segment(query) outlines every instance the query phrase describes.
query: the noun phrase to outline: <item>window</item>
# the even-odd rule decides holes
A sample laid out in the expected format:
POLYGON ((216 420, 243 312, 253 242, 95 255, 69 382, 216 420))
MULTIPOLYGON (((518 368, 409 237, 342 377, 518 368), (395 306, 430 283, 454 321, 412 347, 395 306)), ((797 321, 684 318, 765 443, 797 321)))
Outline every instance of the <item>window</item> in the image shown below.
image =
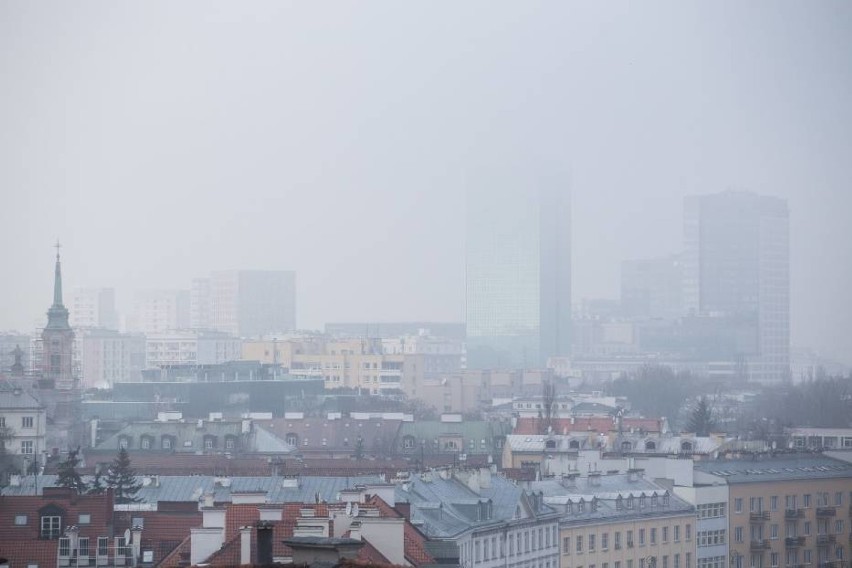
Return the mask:
POLYGON ((669 564, 668 559, 669 559, 668 555, 664 555, 663 558, 663 567, 661 568, 669 568, 669 564))
POLYGON ((34 422, 34 418, 31 416, 24 416, 26 417, 22 417, 22 428, 27 429, 33 428, 34 422))
POLYGON ((836 492, 835 495, 835 506, 842 506, 843 502, 843 493, 841 492, 836 492))
POLYGON ((743 541, 743 527, 736 527, 735 530, 735 542, 738 543, 742 543, 743 541))
POLYGON ((116 551, 116 556, 121 557, 128 557, 130 553, 130 547, 125 541, 124 537, 116 537, 115 541, 116 551))
POLYGON ((674 539, 673 537, 674 542, 679 542, 680 540, 680 525, 675 525, 674 528, 673 535, 674 539))
POLYGON ((151 449, 152 443, 151 438, 145 436, 141 438, 141 440, 140 445, 142 449, 151 449))
POLYGON ((812 562, 812 557, 811 550, 805 548, 804 553, 804 557, 803 559, 804 563, 809 564, 812 562))
POLYGON ((608 533, 602 533, 601 536, 601 549, 604 550, 608 550, 608 533))
POLYGON ((843 520, 836 520, 835 523, 835 533, 837 534, 841 534, 844 532, 843 529, 843 520))
POLYGON ((775 568, 779 566, 779 559, 780 555, 777 553, 773 552, 772 554, 771 552, 771 558, 770 563, 771 561, 771 567, 775 568))
POLYGON ((14 519, 14 525, 19 526, 23 526, 27 525, 28 519, 29 518, 25 515, 16 515, 14 519))
POLYGON ((583 540, 582 536, 577 536, 576 539, 576 553, 580 554, 581 553, 583 552, 583 540))
POLYGON ((771 496, 770 499, 770 507, 771 511, 777 511, 778 507, 778 496, 771 496))
POLYGON ((70 547, 70 537, 63 537, 59 539, 59 548, 58 553, 60 557, 69 557, 71 552, 70 547))
POLYGON ((0 428, 5 428, 6 426, 6 422, 5 417, 0 416, 0 428))
POLYGON ((81 525, 87 525, 91 523, 91 514, 85 513, 81 513, 78 517, 78 524, 81 525))
POLYGON ((639 545, 641 546, 645 544, 645 530, 646 529, 643 528, 639 529, 639 545))
POLYGON ((415 448, 416 442, 414 437, 412 436, 405 436, 403 439, 403 448, 406 449, 411 449, 415 448))
POLYGON ((692 527, 689 523, 685 525, 685 540, 690 541, 692 537, 692 527))
POLYGON ((674 554, 673 561, 673 568, 680 568, 680 554, 674 554))
POLYGON ((621 532, 619 531, 614 533, 614 547, 616 550, 621 549, 621 532))
POLYGON ((803 524, 803 532, 805 536, 810 536, 811 532, 811 522, 806 520, 803 524))
POLYGON ((627 530, 626 533, 627 546, 630 547, 634 546, 633 535, 633 530, 627 530))
POLYGON ((743 499, 741 498, 735 498, 735 513, 742 513, 743 499))
POLYGON ((291 446, 298 446, 299 438, 298 440, 298 435, 294 433, 288 433, 285 438, 286 443, 291 446))
POLYGON ((654 527, 650 529, 650 544, 655 545, 657 542, 657 529, 658 528, 654 527))
POLYGON ((89 537, 78 537, 78 555, 81 557, 88 557, 90 553, 89 548, 89 537))
POLYGON ((663 544, 668 542, 668 537, 669 527, 665 525, 662 529, 662 540, 663 544))
POLYGON ((169 450, 173 448, 173 442, 170 436, 163 436, 162 438, 161 445, 162 449, 169 450))
POLYGON ((692 568, 692 555, 690 552, 686 552, 688 553, 685 553, 685 568, 692 568))
POLYGON ((122 449, 128 449, 129 447, 129 439, 125 437, 123 437, 119 439, 119 448, 122 449))
POLYGON ((41 538, 55 539, 59 537, 61 532, 61 516, 41 516, 41 538))
POLYGON ((108 537, 98 537, 97 544, 97 555, 104 557, 108 556, 109 541, 108 537))
POLYGON ((34 442, 30 440, 21 441, 21 453, 30 455, 34 453, 34 442))
MULTIPOLYGON (((563 553, 566 554, 570 554, 570 537, 564 537, 563 540, 563 553)), ((512 542, 510 538, 510 543, 512 542)))
POLYGON ((234 449, 236 444, 234 438, 232 437, 227 437, 225 440, 225 449, 228 450, 232 450, 234 449))
POLYGON ((811 501, 811 496, 810 494, 806 494, 804 495, 803 496, 803 507, 808 508, 806 507, 810 507, 811 501))
POLYGON ((770 525, 770 538, 773 539, 778 539, 779 537, 779 525, 777 524, 774 524, 770 525))

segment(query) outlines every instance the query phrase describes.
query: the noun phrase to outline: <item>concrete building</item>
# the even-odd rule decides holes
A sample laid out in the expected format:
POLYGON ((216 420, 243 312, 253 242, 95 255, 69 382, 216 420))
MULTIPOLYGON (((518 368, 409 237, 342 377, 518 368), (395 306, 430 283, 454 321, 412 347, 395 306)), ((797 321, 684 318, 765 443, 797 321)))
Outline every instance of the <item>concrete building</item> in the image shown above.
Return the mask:
POLYGON ((33 459, 38 459, 46 449, 45 439, 47 430, 47 419, 46 410, 40 401, 18 384, 0 380, 0 429, 4 429, 8 437, 5 441, 5 451, 15 455, 28 456, 33 459))
POLYGON ((213 330, 213 303, 210 278, 195 278, 191 280, 190 297, 190 328, 196 330, 213 330))
POLYGON ((667 488, 644 477, 638 471, 625 474, 591 474, 586 477, 572 476, 529 483, 530 490, 542 493, 544 502, 560 514, 559 527, 560 567, 598 566, 616 568, 693 568, 696 553, 695 510, 691 505, 673 495, 667 488))
POLYGON ((740 354, 748 357, 750 379, 763 382, 776 382, 790 379, 790 287, 789 264, 789 214, 786 201, 779 198, 760 196, 752 193, 728 191, 723 193, 685 198, 684 222, 685 253, 683 258, 684 278, 684 302, 686 313, 725 318, 731 321, 750 323, 756 349, 752 352, 740 354))
POLYGON ((115 330, 119 328, 119 320, 115 300, 115 290, 111 288, 77 288, 72 291, 70 303, 70 324, 74 329, 89 328, 103 328, 115 330))
POLYGON ((645 318, 673 320, 683 316, 683 270, 681 260, 678 255, 659 258, 623 261, 621 267, 621 309, 624 316, 632 318, 645 318))
POLYGON ((175 330, 188 329, 190 324, 190 293, 186 290, 145 290, 137 292, 135 299, 135 320, 127 327, 134 331, 138 331, 146 334, 158 334, 175 330))
MULTIPOLYGON (((805 454, 742 460, 715 460, 695 463, 695 485, 724 485, 727 490, 728 516, 727 539, 729 551, 728 561, 731 568, 771 568, 777 566, 795 567, 800 566, 843 567, 848 565, 851 535, 852 464, 822 456, 805 454)), ((708 546, 725 543, 725 534, 717 531, 707 534, 708 546)), ((725 557, 719 560, 724 565, 725 557)))
POLYGON ((570 355, 571 299, 571 253, 569 196, 563 188, 552 185, 532 192, 521 190, 498 194, 491 188, 468 193, 466 269, 466 312, 468 368, 526 368, 543 366, 549 357, 570 355))
POLYGON ((799 450, 809 449, 812 450, 847 450, 852 451, 852 428, 791 428, 786 431, 790 441, 790 447, 799 450))
MULTIPOLYGON (((221 331, 242 337, 257 337, 272 333, 288 331, 296 328, 296 296, 295 271, 238 270, 212 272, 209 282, 210 306, 212 310, 212 328, 221 331)), ((197 282, 199 287, 197 295, 198 309, 203 310, 205 301, 202 282, 197 282)))
POLYGON ((143 335, 127 334, 112 330, 100 328, 87 328, 80 331, 76 343, 79 364, 81 383, 84 388, 111 388, 117 382, 137 381, 141 379, 141 372, 145 368, 146 348, 146 340, 143 335))
POLYGON ((222 363, 241 359, 241 340, 226 333, 207 331, 175 331, 168 333, 151 333, 146 338, 145 356, 146 368, 179 365, 201 365, 222 363))

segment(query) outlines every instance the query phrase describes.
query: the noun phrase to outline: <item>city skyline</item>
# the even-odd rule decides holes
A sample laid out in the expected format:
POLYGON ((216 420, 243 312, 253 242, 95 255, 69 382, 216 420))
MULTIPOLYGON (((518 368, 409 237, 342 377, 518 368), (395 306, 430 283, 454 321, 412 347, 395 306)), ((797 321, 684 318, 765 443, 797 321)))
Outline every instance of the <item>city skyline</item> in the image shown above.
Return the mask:
POLYGON ((852 244, 843 237, 852 200, 849 185, 850 68, 838 54, 851 52, 848 11, 831 6, 659 4, 638 12, 614 6, 509 6, 466 4, 449 22, 438 10, 374 4, 361 10, 344 8, 333 18, 313 7, 229 7, 224 21, 213 5, 108 12, 92 8, 8 3, 2 7, 0 42, 9 83, 1 94, 0 170, 5 199, 0 218, 4 243, 3 266, 17 276, 0 282, 3 328, 30 330, 43 314, 46 269, 42 254, 57 236, 64 240, 68 287, 115 287, 122 312, 136 288, 188 287, 192 278, 211 270, 254 268, 298 271, 299 327, 317 328, 329 320, 462 320, 464 312, 463 195, 466 187, 503 187, 507 182, 488 167, 500 163, 519 179, 558 163, 570 173, 574 211, 574 298, 617 297, 621 260, 671 255, 682 248, 682 197, 738 188, 788 199, 791 215, 792 342, 848 361, 851 352, 852 244), (235 41, 220 42, 225 29, 235 41), (148 42, 154 28, 161 41, 148 42))

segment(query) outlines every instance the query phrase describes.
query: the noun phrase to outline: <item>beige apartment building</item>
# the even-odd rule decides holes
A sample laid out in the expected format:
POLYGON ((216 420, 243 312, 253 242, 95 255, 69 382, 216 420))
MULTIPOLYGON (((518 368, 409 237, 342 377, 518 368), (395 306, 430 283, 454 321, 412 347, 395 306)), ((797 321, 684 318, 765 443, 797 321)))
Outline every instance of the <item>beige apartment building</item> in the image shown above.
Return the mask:
POLYGON ((696 463, 695 484, 721 482, 727 485, 729 496, 728 530, 729 568, 845 568, 850 566, 850 547, 852 540, 852 464, 819 455, 801 454, 743 460, 715 460, 696 463))
POLYGON ((530 483, 532 490, 543 492, 544 502, 562 513, 560 520, 560 568, 695 568, 696 546, 695 532, 696 514, 693 506, 673 495, 665 487, 646 478, 639 471, 625 474, 592 474, 585 477, 570 476, 530 483))

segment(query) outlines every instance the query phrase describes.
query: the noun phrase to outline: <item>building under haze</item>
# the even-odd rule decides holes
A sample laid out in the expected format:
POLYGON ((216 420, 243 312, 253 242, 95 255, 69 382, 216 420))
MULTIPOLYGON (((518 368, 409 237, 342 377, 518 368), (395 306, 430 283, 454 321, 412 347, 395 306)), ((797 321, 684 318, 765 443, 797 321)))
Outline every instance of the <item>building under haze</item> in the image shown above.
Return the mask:
MULTIPOLYGON (((244 337, 256 337, 271 333, 293 330, 296 326, 295 303, 295 271, 239 270, 237 271, 220 271, 212 273, 209 282, 209 305, 212 312, 210 319, 213 329, 244 337)), ((200 313, 204 308, 204 294, 203 283, 199 282, 193 285, 199 302, 197 319, 200 323, 203 319, 200 313)))
POLYGON ((154 290, 145 290, 137 292, 135 299, 135 318, 128 327, 135 331, 139 331, 147 334, 162 333, 170 331, 189 328, 190 320, 190 294, 188 290, 156 289, 154 290))
POLYGON ((118 316, 115 301, 115 290, 111 288, 78 288, 72 291, 70 305, 70 323, 73 328, 95 328, 118 329, 118 316))
POLYGON ((515 191, 504 194, 472 190, 468 195, 466 270, 466 311, 468 366, 472 368, 531 367, 544 365, 549 357, 567 355, 570 350, 571 304, 571 270, 570 203, 567 189, 551 187, 536 191, 515 191))
POLYGON ((684 306, 689 315, 727 320, 744 340, 738 342, 739 353, 731 354, 746 360, 750 379, 764 382, 774 382, 789 378, 790 354, 789 215, 786 200, 743 192, 728 191, 716 194, 690 197, 685 199, 684 232, 685 243, 684 266, 684 306), (741 333, 744 326, 748 334, 741 333))
POLYGON ((682 293, 683 289, 683 273, 681 260, 679 255, 658 258, 622 261, 621 270, 621 308, 623 315, 632 318, 644 318, 674 320, 683 315, 682 293))

